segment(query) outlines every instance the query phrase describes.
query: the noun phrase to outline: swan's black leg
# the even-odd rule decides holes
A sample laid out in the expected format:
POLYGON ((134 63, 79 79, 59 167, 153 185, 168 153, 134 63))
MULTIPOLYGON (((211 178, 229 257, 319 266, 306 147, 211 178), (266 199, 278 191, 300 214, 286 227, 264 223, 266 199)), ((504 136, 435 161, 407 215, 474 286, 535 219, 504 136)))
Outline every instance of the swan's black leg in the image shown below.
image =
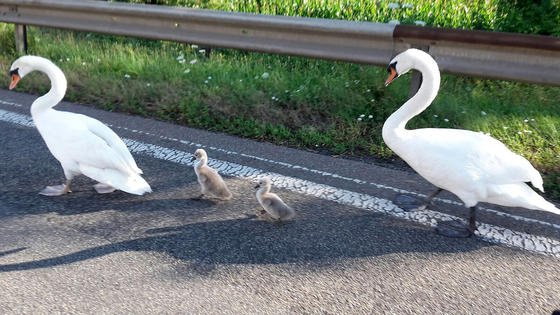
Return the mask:
POLYGON ((434 192, 425 198, 427 199, 422 199, 408 195, 401 194, 397 194, 394 199, 393 202, 397 205, 403 209, 407 211, 416 210, 426 210, 427 206, 431 204, 433 200, 437 195, 443 191, 443 189, 439 188, 434 192))
POLYGON ((472 236, 476 230, 476 207, 470 207, 470 211, 469 216, 468 225, 458 221, 448 221, 440 222, 436 228, 436 232, 441 235, 449 237, 458 238, 464 238, 472 236))

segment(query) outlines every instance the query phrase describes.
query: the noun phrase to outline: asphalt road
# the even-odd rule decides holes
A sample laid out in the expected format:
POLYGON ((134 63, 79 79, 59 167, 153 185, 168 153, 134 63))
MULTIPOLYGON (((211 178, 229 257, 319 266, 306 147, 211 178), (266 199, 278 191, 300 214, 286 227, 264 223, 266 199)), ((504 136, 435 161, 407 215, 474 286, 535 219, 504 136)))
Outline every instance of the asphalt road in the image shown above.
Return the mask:
POLYGON ((100 196, 90 187, 95 183, 83 176, 76 180, 71 194, 59 197, 45 197, 37 194, 44 186, 62 183, 63 175, 58 163, 51 155, 36 130, 30 125, 29 106, 36 96, 0 91, 0 309, 2 313, 91 313, 286 314, 315 313, 346 314, 409 313, 450 314, 549 314, 560 306, 560 217, 540 212, 490 206, 480 213, 482 233, 470 239, 450 239, 434 234, 431 221, 453 215, 464 216, 466 212, 452 195, 446 194, 428 211, 417 213, 403 211, 391 202, 398 192, 428 194, 435 188, 410 171, 388 168, 369 162, 352 161, 188 128, 142 118, 101 111, 80 105, 62 104, 59 108, 87 114, 108 124, 127 141, 154 192, 145 196, 135 196, 120 192, 100 196), (205 147, 214 165, 222 171, 234 195, 232 201, 194 200, 199 192, 194 172, 186 158, 199 146, 205 147), (253 188, 255 178, 267 173, 276 182, 274 190, 298 212, 296 219, 281 225, 256 220, 252 215, 258 207, 253 188))

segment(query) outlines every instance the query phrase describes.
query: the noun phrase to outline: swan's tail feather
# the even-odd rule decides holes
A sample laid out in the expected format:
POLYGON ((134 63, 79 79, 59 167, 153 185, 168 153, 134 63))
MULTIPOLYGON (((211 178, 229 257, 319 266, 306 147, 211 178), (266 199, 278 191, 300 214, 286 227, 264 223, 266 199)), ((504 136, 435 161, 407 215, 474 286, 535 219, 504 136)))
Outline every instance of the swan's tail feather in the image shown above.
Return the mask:
POLYGON ((560 215, 560 209, 559 209, 553 204, 543 199, 541 200, 543 201, 539 203, 538 207, 542 210, 557 214, 558 215, 560 215))
POLYGON ((533 186, 539 190, 544 193, 543 182, 543 180, 539 172, 535 170, 535 174, 532 176, 531 183, 533 186))
POLYGON ((85 165, 80 165, 80 169, 83 174, 99 182, 113 187, 119 190, 132 194, 141 195, 152 192, 151 188, 147 182, 138 174, 132 173, 124 173, 120 171, 112 169, 101 169, 85 165))
POLYGON ((560 215, 560 210, 556 206, 545 199, 526 184, 524 183, 518 184, 495 185, 488 187, 488 196, 483 201, 500 205, 514 207, 523 207, 527 209, 540 210, 549 212, 560 215))

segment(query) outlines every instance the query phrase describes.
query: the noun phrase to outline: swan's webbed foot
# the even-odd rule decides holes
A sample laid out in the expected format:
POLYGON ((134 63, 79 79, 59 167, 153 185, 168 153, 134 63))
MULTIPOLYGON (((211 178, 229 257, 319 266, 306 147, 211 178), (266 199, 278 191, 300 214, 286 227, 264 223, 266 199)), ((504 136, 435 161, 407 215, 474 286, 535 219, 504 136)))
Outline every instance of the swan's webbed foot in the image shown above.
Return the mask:
POLYGON ((71 191, 68 184, 60 184, 62 185, 51 186, 47 186, 42 190, 38 193, 41 195, 48 196, 59 196, 71 192, 71 191))
POLYGON ((436 233, 447 237, 456 238, 466 238, 471 237, 474 233, 475 229, 472 229, 467 225, 461 222, 452 220, 453 221, 447 221, 439 222, 435 229, 436 233))
POLYGON ((101 183, 98 183, 94 185, 93 186, 97 193, 102 194, 110 193, 115 191, 116 189, 113 187, 109 185, 101 183))
POLYGON ((439 189, 434 192, 425 198, 426 199, 403 194, 397 194, 392 202, 401 208, 406 211, 420 210, 425 210, 428 206, 432 204, 433 199, 444 189, 439 189))
POLYGON ((476 207, 469 207, 470 212, 469 215, 469 221, 467 225, 462 222, 456 221, 449 221, 439 222, 436 228, 436 233, 444 236, 456 238, 464 238, 473 236, 477 229, 476 224, 476 207))

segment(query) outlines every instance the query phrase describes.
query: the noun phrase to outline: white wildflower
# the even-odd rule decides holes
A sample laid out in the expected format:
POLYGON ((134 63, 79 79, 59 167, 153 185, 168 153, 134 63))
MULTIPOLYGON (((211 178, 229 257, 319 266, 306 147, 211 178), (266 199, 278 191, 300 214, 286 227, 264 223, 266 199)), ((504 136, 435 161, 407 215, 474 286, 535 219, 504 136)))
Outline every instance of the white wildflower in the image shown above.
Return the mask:
POLYGON ((488 114, 484 111, 481 111, 481 115, 485 116, 488 114))
POLYGON ((208 84, 208 80, 205 80, 204 83, 207 84, 208 84))
POLYGON ((528 119, 524 119, 524 122, 527 123, 530 121, 528 119))
POLYGON ((397 9, 401 6, 397 3, 394 3, 392 2, 388 4, 388 8, 391 9, 397 9))
POLYGON ((194 59, 192 60, 188 63, 193 64, 197 63, 197 59, 194 59))
POLYGON ((434 118, 438 118, 439 116, 436 114, 433 115, 434 118))
POLYGON ((208 76, 207 79, 210 80, 212 79, 212 76, 208 76))
POLYGON ((269 74, 268 72, 264 72, 261 76, 262 79, 268 79, 270 75, 269 74))
POLYGON ((184 70, 184 73, 190 73, 191 69, 189 68, 188 68, 184 70))
POLYGON ((151 86, 151 83, 147 83, 146 86, 149 87, 151 86))
POLYGON ((206 50, 205 49, 201 49, 197 51, 202 54, 206 53, 206 50))
POLYGON ((176 60, 181 61, 179 60, 184 60, 185 59, 183 54, 180 54, 176 59, 176 60))
POLYGON ((449 122, 449 119, 445 118, 444 119, 445 122, 449 122))
POLYGON ((426 26, 426 22, 420 20, 416 20, 415 22, 414 20, 414 24, 420 26, 426 26))
POLYGON ((368 115, 368 118, 371 119, 373 118, 373 115, 368 115))
POLYGON ((191 46, 192 49, 196 49, 200 46, 196 45, 191 45, 191 46))
POLYGON ((183 64, 187 61, 184 59, 182 59, 178 61, 180 64, 183 64))
POLYGON ((362 121, 362 118, 360 117, 357 118, 358 121, 362 121))
POLYGON ((365 114, 362 114, 358 117, 362 118, 365 117, 365 114))
POLYGON ((129 79, 131 76, 128 74, 126 74, 125 73, 124 78, 129 79))
POLYGON ((414 7, 413 4, 409 3, 406 3, 402 5, 402 8, 408 9, 406 8, 412 8, 414 7))
POLYGON ((86 64, 86 62, 82 62, 82 65, 85 66, 86 64))

